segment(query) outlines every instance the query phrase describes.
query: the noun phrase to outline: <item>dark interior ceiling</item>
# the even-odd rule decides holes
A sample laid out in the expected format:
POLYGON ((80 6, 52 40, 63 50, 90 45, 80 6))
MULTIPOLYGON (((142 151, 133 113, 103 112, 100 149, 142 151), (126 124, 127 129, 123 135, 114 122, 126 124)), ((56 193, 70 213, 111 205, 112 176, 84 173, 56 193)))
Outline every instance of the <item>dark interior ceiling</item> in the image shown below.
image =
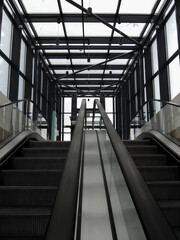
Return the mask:
POLYGON ((15 0, 10 1, 13 11, 15 11, 19 18, 28 38, 36 47, 41 54, 47 65, 49 72, 61 91, 65 94, 70 95, 75 92, 84 95, 93 95, 101 93, 108 95, 114 95, 118 87, 124 80, 130 66, 136 58, 140 50, 142 50, 149 35, 155 27, 156 21, 164 6, 172 1, 157 0, 75 0, 15 0))

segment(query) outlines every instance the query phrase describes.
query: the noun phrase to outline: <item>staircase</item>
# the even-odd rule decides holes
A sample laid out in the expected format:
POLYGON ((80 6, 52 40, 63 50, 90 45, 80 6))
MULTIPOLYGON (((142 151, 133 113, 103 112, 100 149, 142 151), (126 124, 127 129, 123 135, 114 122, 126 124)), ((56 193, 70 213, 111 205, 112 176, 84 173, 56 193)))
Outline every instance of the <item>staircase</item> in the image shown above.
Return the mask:
POLYGON ((180 165, 175 159, 156 143, 151 140, 145 140, 143 141, 123 141, 127 148, 131 156, 139 170, 143 178, 162 211, 167 220, 171 227, 177 238, 180 239, 180 165))
POLYGON ((29 141, 15 153, 15 155, 4 163, 0 168, 0 239, 13 240, 25 239, 28 240, 39 240, 44 239, 51 214, 52 209, 56 196, 57 191, 61 178, 65 163, 65 161, 70 143, 68 142, 29 141))

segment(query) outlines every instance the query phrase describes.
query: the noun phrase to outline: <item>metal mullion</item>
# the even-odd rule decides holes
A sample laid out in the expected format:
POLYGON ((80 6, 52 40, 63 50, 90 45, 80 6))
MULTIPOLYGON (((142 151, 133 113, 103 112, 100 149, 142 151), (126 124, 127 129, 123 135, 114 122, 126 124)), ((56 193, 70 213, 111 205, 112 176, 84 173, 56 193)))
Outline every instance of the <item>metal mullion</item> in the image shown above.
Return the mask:
MULTIPOLYGON (((114 19, 113 27, 114 26, 115 27, 116 26, 116 22, 118 17, 119 9, 120 11, 121 0, 119 0, 118 3, 115 16, 114 19)), ((114 28, 111 33, 111 35, 109 43, 109 47, 111 46, 114 33, 114 28)), ((103 72, 102 77, 102 85, 103 83, 103 79, 105 72, 107 63, 105 63, 103 72)), ((110 51, 110 50, 108 47, 108 50, 106 56, 106 61, 108 59, 110 51)))
MULTIPOLYGON (((121 35, 127 38, 132 42, 138 45, 141 45, 139 42, 134 39, 135 38, 130 37, 121 31, 117 29, 103 19, 97 15, 92 13, 91 16, 97 19, 105 25, 112 29, 121 35)), ((86 9, 82 7, 78 4, 75 2, 71 0, 65 0, 68 2, 81 10, 82 10, 86 13, 87 13, 87 9, 86 9)))
MULTIPOLYGON (((61 16, 63 29, 66 41, 67 48, 69 56, 72 69, 73 73, 74 72, 72 58, 71 57, 71 53, 69 48, 69 44, 67 34, 66 28, 64 20, 62 8, 60 0, 57 0, 58 5, 60 14, 61 16)), ((74 75, 74 80, 76 80, 76 78, 74 75)))

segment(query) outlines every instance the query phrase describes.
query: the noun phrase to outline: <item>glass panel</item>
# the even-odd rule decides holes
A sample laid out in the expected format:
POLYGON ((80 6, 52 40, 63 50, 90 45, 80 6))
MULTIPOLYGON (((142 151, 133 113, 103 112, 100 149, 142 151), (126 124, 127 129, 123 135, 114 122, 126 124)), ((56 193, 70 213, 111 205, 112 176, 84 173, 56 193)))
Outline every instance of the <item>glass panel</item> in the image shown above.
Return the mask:
POLYGON ((9 65, 0 55, 0 90, 7 98, 8 94, 8 89, 9 73, 9 65))
POLYGON ((111 61, 106 64, 109 65, 122 65, 120 64, 125 65, 126 65, 128 61, 128 59, 118 59, 111 61))
POLYGON ((180 69, 179 56, 175 58, 169 65, 169 73, 170 85, 171 95, 171 99, 173 99, 176 95, 180 93, 180 77, 179 79, 180 73, 180 69))
MULTIPOLYGON (((123 23, 116 25, 116 28, 123 32, 124 33, 129 36, 133 36, 135 37, 140 36, 141 33, 145 25, 144 23, 123 23)), ((114 36, 120 36, 120 34, 116 32, 115 31, 114 36)))
POLYGON ((173 12, 173 13, 169 19, 166 24, 166 32, 167 48, 167 54, 168 58, 170 58, 178 48, 177 30, 177 28, 175 12, 173 12))
POLYGON ((156 38, 151 47, 151 51, 152 59, 151 57, 152 61, 152 74, 156 73, 158 70, 158 54, 157 45, 157 41, 156 38))
POLYGON ((154 98, 156 99, 160 99, 160 89, 159 80, 159 76, 157 76, 157 77, 153 79, 153 88, 154 98))
POLYGON ((3 11, 2 21, 1 38, 0 48, 7 56, 8 57, 10 58, 11 52, 11 44, 12 36, 11 38, 12 34, 12 24, 6 13, 3 11))
POLYGON ((78 97, 77 100, 77 108, 80 108, 81 104, 83 99, 86 99, 86 108, 93 108, 94 100, 96 99, 100 100, 98 97, 94 98, 89 97, 91 98, 83 97, 78 97))
POLYGON ((105 97, 105 108, 107 113, 113 113, 113 98, 111 97, 105 97))
POLYGON ((71 139, 71 135, 67 133, 65 134, 64 135, 64 141, 70 141, 71 139))
POLYGON ((18 100, 22 100, 24 97, 24 89, 25 85, 24 87, 25 83, 25 81, 20 75, 19 79, 18 94, 18 100))
POLYGON ((64 114, 64 126, 70 126, 71 124, 71 119, 70 121, 71 114, 64 114))
POLYGON ((66 98, 68 97, 64 98, 64 112, 68 112, 71 113, 71 110, 72 98, 66 98))
POLYGON ((62 24, 54 23, 50 22, 52 23, 33 23, 33 27, 34 26, 36 31, 39 37, 40 36, 49 36, 60 37, 64 37, 64 33, 63 29, 62 24))
POLYGON ((85 36, 106 36, 110 37, 112 31, 111 28, 110 28, 105 25, 101 23, 86 23, 84 24, 85 28, 85 36))
POLYGON ((25 74, 26 68, 26 45, 24 41, 22 40, 21 41, 20 59, 20 71, 25 74))
POLYGON ((156 1, 157 0, 150 0, 146 1, 142 0, 135 0, 137 1, 131 0, 122 0, 121 6, 120 9, 120 13, 135 13, 133 14, 139 13, 150 14, 154 5, 156 1))
POLYGON ((30 0, 22 0, 23 4, 24 4, 26 9, 28 13, 59 13, 59 10, 57 0, 34 0, 28 1, 30 0))

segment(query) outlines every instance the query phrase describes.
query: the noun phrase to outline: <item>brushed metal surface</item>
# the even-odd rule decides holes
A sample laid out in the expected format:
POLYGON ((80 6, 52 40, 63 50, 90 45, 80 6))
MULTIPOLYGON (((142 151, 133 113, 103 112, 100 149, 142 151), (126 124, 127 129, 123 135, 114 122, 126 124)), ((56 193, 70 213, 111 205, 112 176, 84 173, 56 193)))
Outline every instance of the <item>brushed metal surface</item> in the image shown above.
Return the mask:
POLYGON ((112 235, 110 222, 107 204, 103 178, 102 172, 99 152, 97 138, 95 131, 85 131, 85 142, 84 163, 83 184, 82 207, 82 214, 81 237, 82 240, 96 240, 94 239, 103 240, 113 240, 112 235))

